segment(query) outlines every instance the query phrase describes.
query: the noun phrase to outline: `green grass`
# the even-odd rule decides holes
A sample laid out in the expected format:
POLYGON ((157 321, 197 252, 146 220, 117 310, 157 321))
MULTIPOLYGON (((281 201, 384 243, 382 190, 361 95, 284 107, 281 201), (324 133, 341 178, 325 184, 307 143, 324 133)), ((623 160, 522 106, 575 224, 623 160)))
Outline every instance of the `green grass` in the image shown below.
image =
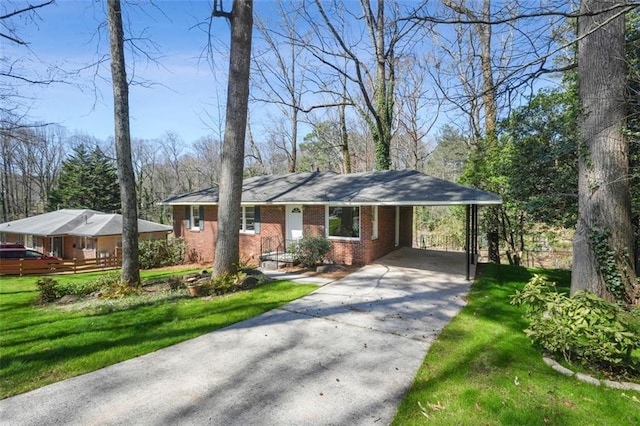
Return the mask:
MULTIPOLYGON (((2 277, 0 281, 0 398, 11 396, 157 350, 255 316, 303 296, 317 288, 313 285, 301 285, 283 281, 270 283, 252 290, 210 300, 183 297, 146 300, 140 299, 135 303, 106 302, 89 304, 82 309, 56 306, 40 306, 35 303, 37 294, 34 277, 2 277)), ((55 276, 56 280, 82 281, 96 278, 100 273, 55 276)), ((154 279, 166 276, 171 272, 145 272, 142 279, 154 279)))
POLYGON ((568 286, 570 279, 569 271, 545 271, 504 266, 487 265, 472 287, 467 305, 443 331, 431 347, 416 377, 413 385, 400 406, 393 425, 437 424, 442 425, 624 425, 640 424, 640 394, 590 385, 559 374, 543 363, 540 351, 534 348, 522 331, 527 325, 523 317, 524 310, 509 304, 510 298, 516 289, 521 289, 534 272, 545 273, 562 288, 568 286))

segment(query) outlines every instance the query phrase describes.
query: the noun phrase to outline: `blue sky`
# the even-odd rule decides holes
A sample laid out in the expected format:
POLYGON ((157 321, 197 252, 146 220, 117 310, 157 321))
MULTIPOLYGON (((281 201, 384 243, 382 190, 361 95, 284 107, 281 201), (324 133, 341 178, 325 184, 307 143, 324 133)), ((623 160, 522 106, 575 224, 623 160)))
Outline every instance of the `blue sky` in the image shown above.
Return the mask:
MULTIPOLYGON (((131 137, 151 139, 161 136, 165 131, 175 131, 188 143, 204 135, 219 133, 219 104, 224 112, 229 24, 222 18, 214 19, 212 29, 216 51, 213 71, 205 56, 207 43, 206 24, 212 5, 212 0, 155 0, 156 8, 148 2, 141 2, 144 6, 133 8, 122 2, 132 29, 127 35, 147 37, 155 46, 139 42, 158 62, 148 61, 140 57, 135 60, 135 80, 150 83, 151 87, 133 84, 130 89, 131 137)), ((85 67, 108 53, 108 35, 106 27, 101 27, 105 21, 104 2, 58 0, 57 4, 39 9, 37 19, 18 31, 21 36, 28 43, 34 57, 28 66, 38 68, 38 60, 55 65, 68 72, 85 67)), ((29 119, 58 123, 73 131, 89 134, 104 140, 113 134, 113 107, 109 64, 106 60, 99 69, 94 80, 95 67, 88 68, 76 75, 63 77, 68 83, 23 88, 31 92, 29 119)), ((1 45, 4 54, 30 56, 22 47, 1 45)), ((256 1, 256 10, 268 5, 269 1, 256 1)), ((134 63, 128 56, 128 69, 134 63)))
MULTIPOLYGON (((188 144, 208 134, 221 140, 225 105, 229 43, 229 23, 223 18, 214 18, 211 29, 214 50, 211 63, 206 58, 208 22, 214 0, 122 0, 125 13, 125 33, 154 58, 152 62, 139 55, 135 58, 127 56, 128 68, 135 67, 134 82, 143 83, 130 85, 130 109, 132 138, 152 139, 160 137, 167 131, 175 132, 188 144)), ((56 4, 39 9, 35 20, 23 22, 17 33, 29 44, 29 50, 0 39, 0 55, 24 60, 22 66, 32 72, 44 72, 42 64, 49 64, 67 72, 82 70, 75 74, 63 76, 64 83, 43 86, 25 85, 19 88, 30 107, 28 120, 62 124, 70 131, 88 134, 104 140, 113 135, 113 106, 108 55, 109 51, 104 0, 57 0, 56 4), (89 66, 100 59, 104 60, 100 67, 89 66)), ((264 138, 277 119, 264 104, 255 104, 250 112, 253 132, 257 139, 264 138)), ((255 0, 255 18, 272 17, 277 13, 276 0, 255 0)), ((441 114, 438 123, 452 121, 446 112, 441 114)), ((457 120, 461 120, 459 110, 450 113, 457 120)), ((257 45, 257 30, 254 30, 254 49, 257 45)), ((225 6, 229 7, 233 0, 224 0, 225 6)), ((429 39, 422 48, 428 50, 429 39)), ((354 1, 354 11, 360 6, 354 1)), ((536 87, 546 82, 539 81, 536 87)))

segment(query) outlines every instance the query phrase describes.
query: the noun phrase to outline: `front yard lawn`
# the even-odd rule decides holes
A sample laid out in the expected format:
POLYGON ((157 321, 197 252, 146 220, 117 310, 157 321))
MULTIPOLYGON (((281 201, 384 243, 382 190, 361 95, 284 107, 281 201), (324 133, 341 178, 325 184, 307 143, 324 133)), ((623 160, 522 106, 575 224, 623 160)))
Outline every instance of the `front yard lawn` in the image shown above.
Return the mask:
MULTIPOLYGON (((37 305, 36 277, 1 277, 0 282, 0 398, 5 398, 151 352, 261 314, 305 295, 316 289, 316 285, 302 285, 284 281, 272 282, 252 290, 212 299, 194 299, 184 296, 150 299, 139 298, 135 303, 122 303, 118 300, 60 306, 54 305, 37 305)), ((95 278, 97 273, 54 276, 57 281, 69 280, 77 282, 95 278)), ((166 272, 143 271, 143 278, 152 279, 167 276, 166 272)))
POLYGON ((618 390, 586 384, 574 378, 561 375, 543 363, 540 351, 533 347, 523 331, 527 324, 523 317, 524 309, 509 304, 516 289, 521 289, 535 272, 545 274, 558 284, 559 289, 568 287, 570 279, 569 271, 530 270, 507 266, 486 265, 471 289, 467 305, 451 322, 432 345, 415 379, 413 386, 404 399, 394 420, 393 425, 420 425, 424 424, 457 425, 640 425, 640 396, 638 392, 618 390))

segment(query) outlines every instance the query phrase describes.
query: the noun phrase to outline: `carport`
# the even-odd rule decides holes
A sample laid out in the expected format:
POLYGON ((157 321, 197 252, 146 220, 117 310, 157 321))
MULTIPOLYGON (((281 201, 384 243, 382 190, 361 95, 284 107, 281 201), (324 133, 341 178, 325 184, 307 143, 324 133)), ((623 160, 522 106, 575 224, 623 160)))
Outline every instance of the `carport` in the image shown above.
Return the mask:
POLYGON ((471 266, 476 264, 478 253, 478 221, 479 207, 501 205, 502 201, 500 196, 494 193, 469 187, 445 180, 433 177, 414 170, 402 170, 349 175, 339 175, 338 179, 345 180, 340 186, 349 188, 348 197, 343 196, 344 200, 354 204, 377 206, 395 206, 396 210, 395 238, 396 246, 400 246, 400 239, 401 229, 410 226, 406 223, 402 223, 401 208, 424 206, 465 206, 465 237, 466 277, 468 281, 471 277, 471 266))

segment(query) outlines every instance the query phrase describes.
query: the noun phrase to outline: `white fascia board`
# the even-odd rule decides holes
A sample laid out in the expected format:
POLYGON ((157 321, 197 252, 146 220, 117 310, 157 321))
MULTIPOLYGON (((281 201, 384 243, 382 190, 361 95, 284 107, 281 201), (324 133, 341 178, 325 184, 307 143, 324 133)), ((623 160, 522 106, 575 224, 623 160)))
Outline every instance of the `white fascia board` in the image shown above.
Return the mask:
POLYGON ((218 205, 218 203, 216 202, 187 202, 182 201, 178 202, 168 202, 170 203, 157 202, 156 205, 175 206, 185 206, 200 205, 204 206, 205 205, 218 205))
POLYGON ((447 206, 470 205, 498 205, 502 204, 502 201, 474 201, 463 200, 461 201, 453 201, 439 202, 427 201, 417 202, 399 201, 357 202, 335 201, 311 202, 300 201, 296 202, 252 202, 242 203, 242 205, 266 205, 281 206, 293 204, 312 206, 322 206, 326 205, 351 207, 349 206, 447 206))
MULTIPOLYGON (((241 202, 242 206, 264 205, 283 206, 292 204, 307 205, 311 206, 318 205, 347 206, 448 206, 471 205, 500 205, 503 201, 488 201, 466 200, 461 200, 457 201, 441 201, 437 202, 433 201, 380 201, 368 202, 360 201, 356 202, 340 201, 316 201, 310 202, 306 201, 286 202, 241 202)), ((157 205, 180 206, 200 205, 205 206, 214 206, 220 204, 216 202, 184 202, 164 203, 158 202, 157 205)))

